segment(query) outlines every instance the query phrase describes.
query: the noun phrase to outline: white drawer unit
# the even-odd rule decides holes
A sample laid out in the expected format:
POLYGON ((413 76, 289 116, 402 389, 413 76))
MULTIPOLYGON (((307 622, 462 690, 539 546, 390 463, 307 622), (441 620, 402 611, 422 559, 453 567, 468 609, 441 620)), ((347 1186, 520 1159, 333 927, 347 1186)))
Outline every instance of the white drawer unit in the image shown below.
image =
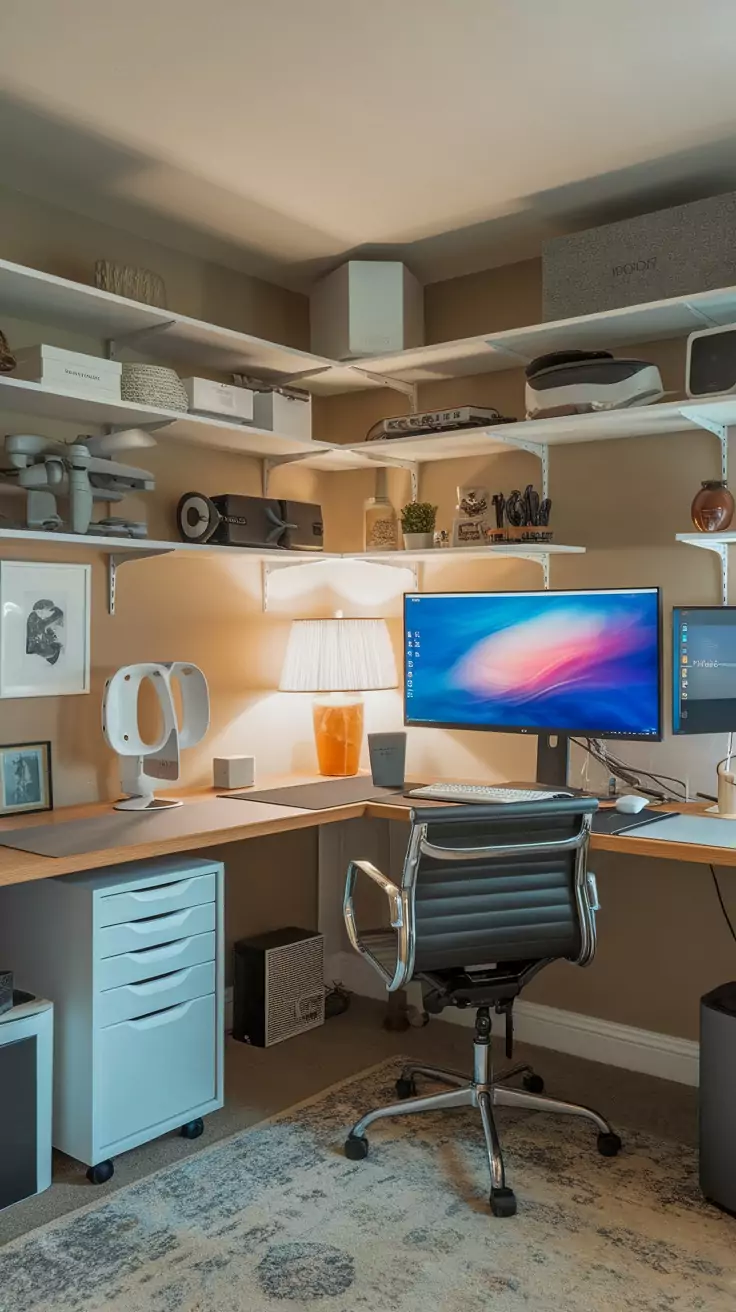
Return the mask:
POLYGON ((224 1000, 223 907, 224 870, 220 863, 178 856, 0 889, 0 959, 14 970, 18 986, 41 991, 55 1003, 54 1105, 54 1146, 88 1165, 88 1177, 98 1184, 112 1177, 114 1155, 176 1128, 192 1139, 203 1131, 202 1117, 223 1105, 224 1000))

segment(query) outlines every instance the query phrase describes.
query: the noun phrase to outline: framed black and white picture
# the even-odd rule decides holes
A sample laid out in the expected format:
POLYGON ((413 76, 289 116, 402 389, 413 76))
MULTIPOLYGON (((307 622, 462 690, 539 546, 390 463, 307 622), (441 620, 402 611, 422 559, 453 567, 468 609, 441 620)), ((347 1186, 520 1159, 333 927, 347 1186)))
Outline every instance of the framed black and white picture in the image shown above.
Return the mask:
POLYGON ((51 762, 51 749, 49 741, 0 746, 0 816, 4 816, 52 809, 53 801, 51 762))
POLYGON ((91 567, 87 565, 37 562, 1 561, 0 566, 0 698, 13 698, 72 695, 90 692, 90 585, 91 567))

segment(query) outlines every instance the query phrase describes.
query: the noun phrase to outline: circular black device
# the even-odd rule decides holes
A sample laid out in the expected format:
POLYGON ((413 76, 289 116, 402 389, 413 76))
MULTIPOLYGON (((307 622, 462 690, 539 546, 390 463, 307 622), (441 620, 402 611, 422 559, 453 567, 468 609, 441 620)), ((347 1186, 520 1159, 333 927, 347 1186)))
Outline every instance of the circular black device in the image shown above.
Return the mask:
POLYGON ((221 516, 211 499, 201 492, 188 492, 180 498, 177 508, 177 522, 181 538, 185 541, 195 543, 205 543, 210 540, 221 522, 221 516))

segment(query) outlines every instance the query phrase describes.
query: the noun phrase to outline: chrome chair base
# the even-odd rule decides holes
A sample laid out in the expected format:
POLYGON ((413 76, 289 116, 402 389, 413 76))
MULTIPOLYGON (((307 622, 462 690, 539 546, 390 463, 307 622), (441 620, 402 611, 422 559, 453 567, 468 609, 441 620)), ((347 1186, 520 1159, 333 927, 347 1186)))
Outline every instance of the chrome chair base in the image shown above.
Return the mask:
POLYGON ((621 1140, 604 1117, 589 1107, 548 1097, 543 1092, 543 1082, 525 1065, 518 1065, 494 1078, 492 1073, 489 1035, 478 1037, 477 1028, 474 1049, 474 1072, 472 1080, 458 1072, 417 1064, 406 1065, 397 1083, 397 1091, 401 1100, 368 1113, 354 1125, 345 1144, 345 1155, 352 1160, 360 1160, 368 1155, 366 1131, 374 1122, 386 1118, 463 1107, 476 1107, 480 1113, 491 1179, 490 1206, 495 1216, 510 1216, 516 1213, 516 1200, 512 1190, 507 1186, 502 1152, 495 1122, 494 1106, 508 1106, 583 1118, 593 1123, 598 1131, 598 1151, 606 1157, 615 1156, 621 1150, 621 1140), (413 1097, 417 1075, 450 1086, 447 1091, 413 1097), (526 1088, 511 1087, 505 1081, 521 1074, 526 1076, 526 1088))

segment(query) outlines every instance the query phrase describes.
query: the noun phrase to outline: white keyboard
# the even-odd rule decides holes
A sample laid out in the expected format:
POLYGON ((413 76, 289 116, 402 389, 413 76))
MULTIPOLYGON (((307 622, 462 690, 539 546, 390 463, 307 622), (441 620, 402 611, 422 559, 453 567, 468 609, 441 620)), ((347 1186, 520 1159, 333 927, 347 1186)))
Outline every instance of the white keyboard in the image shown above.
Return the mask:
POLYGON ((555 791, 546 791, 499 786, 444 783, 436 783, 414 789, 408 792, 406 796, 418 799, 459 803, 509 803, 547 801, 556 797, 571 796, 563 790, 555 791))

